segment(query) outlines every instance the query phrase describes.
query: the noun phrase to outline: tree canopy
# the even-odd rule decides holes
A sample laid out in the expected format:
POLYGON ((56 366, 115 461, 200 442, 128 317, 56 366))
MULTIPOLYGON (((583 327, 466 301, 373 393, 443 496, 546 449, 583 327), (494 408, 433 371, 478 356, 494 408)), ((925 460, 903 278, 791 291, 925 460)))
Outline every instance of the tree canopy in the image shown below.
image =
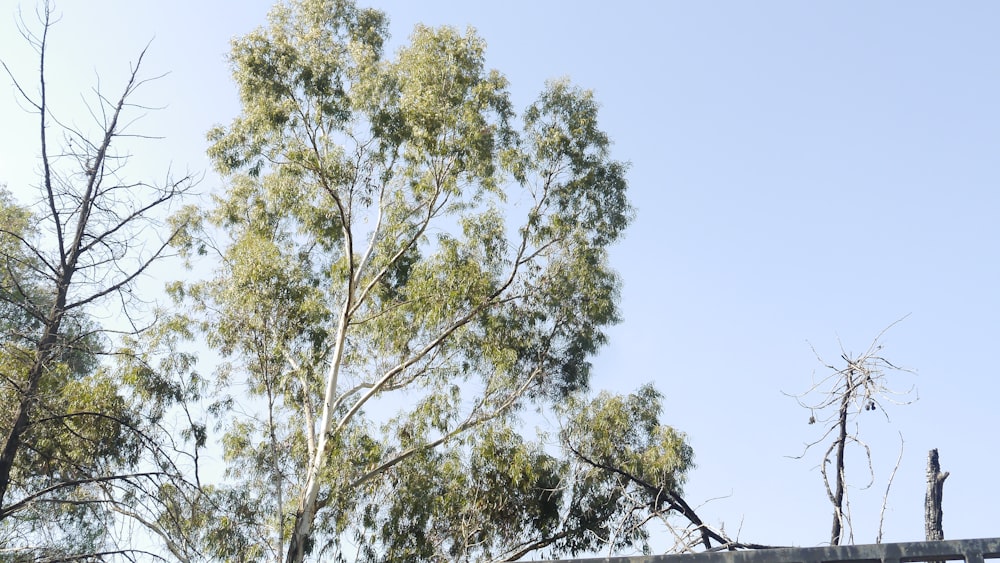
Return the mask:
MULTIPOLYGON (((516 414, 530 404, 546 405, 587 389, 591 356, 605 340, 603 328, 617 321, 618 278, 607 264, 607 248, 620 237, 632 214, 626 196, 625 164, 610 158, 610 139, 599 129, 594 95, 563 81, 554 81, 517 119, 502 74, 485 66, 485 43, 471 30, 419 27, 393 57, 385 56, 386 15, 343 1, 296 1, 274 7, 266 26, 234 41, 231 61, 244 110, 231 124, 212 130, 210 154, 230 185, 211 207, 188 210, 204 229, 188 238, 189 251, 217 248, 218 266, 211 280, 175 287, 204 325, 208 338, 230 361, 220 378, 241 385, 261 408, 257 415, 229 423, 223 442, 233 478, 277 521, 255 523, 253 534, 267 539, 272 554, 287 551, 288 561, 341 551, 348 536, 373 557, 466 557, 505 540, 497 529, 486 543, 479 525, 461 539, 442 532, 470 507, 447 506, 446 498, 467 499, 456 473, 484 465, 497 470, 504 455, 531 459, 544 453, 522 444, 513 429, 516 414)), ((505 497, 505 480, 557 482, 544 463, 522 475, 496 475, 496 482, 465 482, 505 497)), ((511 506, 510 532, 525 522, 527 506, 511 506)))

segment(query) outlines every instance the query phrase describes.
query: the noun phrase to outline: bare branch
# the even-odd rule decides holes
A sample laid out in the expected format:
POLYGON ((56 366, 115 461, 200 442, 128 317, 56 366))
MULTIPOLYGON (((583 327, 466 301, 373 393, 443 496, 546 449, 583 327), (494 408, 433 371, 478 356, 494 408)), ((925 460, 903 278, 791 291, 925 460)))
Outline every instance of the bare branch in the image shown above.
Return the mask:
POLYGON ((888 503, 888 498, 890 490, 894 480, 895 475, 902 461, 904 448, 904 440, 901 432, 899 433, 900 445, 899 454, 895 465, 888 479, 885 493, 883 497, 882 505, 880 510, 878 531, 875 543, 879 544, 882 540, 884 528, 884 519, 885 513, 888 503))

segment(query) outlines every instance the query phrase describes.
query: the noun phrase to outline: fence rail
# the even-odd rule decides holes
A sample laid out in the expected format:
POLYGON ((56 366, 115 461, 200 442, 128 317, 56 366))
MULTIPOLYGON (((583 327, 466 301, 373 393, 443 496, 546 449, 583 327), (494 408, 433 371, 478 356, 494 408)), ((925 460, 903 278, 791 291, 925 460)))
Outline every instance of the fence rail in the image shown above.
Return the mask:
POLYGON ((968 563, 984 563, 984 559, 1000 559, 1000 538, 934 541, 864 545, 831 546, 806 548, 780 548, 738 551, 710 552, 687 554, 558 560, 558 563, 845 563, 849 562, 866 563, 895 563, 937 561, 964 561, 968 563))

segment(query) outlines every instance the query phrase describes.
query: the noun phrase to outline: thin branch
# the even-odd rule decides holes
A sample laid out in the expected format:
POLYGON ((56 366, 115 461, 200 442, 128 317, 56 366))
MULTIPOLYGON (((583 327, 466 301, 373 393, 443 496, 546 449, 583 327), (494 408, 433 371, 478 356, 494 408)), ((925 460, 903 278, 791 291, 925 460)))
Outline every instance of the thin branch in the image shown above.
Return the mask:
POLYGON ((408 458, 418 453, 432 449, 459 435, 469 429, 500 416, 510 408, 526 391, 530 387, 531 383, 537 379, 539 372, 537 368, 516 391, 511 392, 506 401, 491 412, 474 417, 475 409, 464 422, 451 431, 435 440, 412 447, 384 462, 375 468, 367 472, 351 484, 351 488, 355 488, 384 472, 408 458))
POLYGON ((0 509, 0 520, 5 519, 12 514, 26 508, 38 500, 51 493, 64 489, 78 487, 82 485, 89 484, 102 483, 114 481, 127 481, 134 478, 139 478, 161 476, 167 475, 163 472, 142 472, 135 473, 101 476, 79 479, 75 479, 57 483, 27 496, 17 502, 0 509))
POLYGON ((880 511, 878 531, 875 543, 878 544, 882 543, 884 527, 884 519, 887 506, 889 493, 899 466, 900 467, 903 456, 904 448, 905 443, 901 432, 899 433, 900 443, 900 448, 896 463, 889 477, 887 484, 880 511))

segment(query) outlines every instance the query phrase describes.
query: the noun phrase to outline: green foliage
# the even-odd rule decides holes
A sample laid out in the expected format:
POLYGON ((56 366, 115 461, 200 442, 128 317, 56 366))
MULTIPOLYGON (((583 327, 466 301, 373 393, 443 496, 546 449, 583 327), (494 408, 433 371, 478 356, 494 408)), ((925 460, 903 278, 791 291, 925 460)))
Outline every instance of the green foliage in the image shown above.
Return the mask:
POLYGON ((491 426, 477 430, 468 447, 426 452, 394 468, 387 475, 388 484, 380 495, 375 496, 364 512, 369 520, 365 526, 373 536, 357 538, 366 546, 364 560, 474 560, 498 555, 515 542, 529 542, 534 534, 549 534, 558 529, 561 503, 560 472, 566 467, 535 445, 526 443, 507 426, 491 426))
POLYGON ((567 491, 567 511, 562 520, 563 528, 573 531, 553 544, 555 553, 577 554, 609 549, 613 551, 638 546, 648 551, 648 523, 651 518, 666 518, 679 507, 673 504, 680 496, 686 475, 693 467, 693 452, 684 435, 660 422, 660 394, 648 385, 627 396, 602 393, 592 400, 571 400, 562 411, 564 419, 559 441, 569 456, 570 468, 563 482, 567 491))
MULTIPOLYGON (((31 422, 21 439, 22 447, 11 471, 7 500, 0 513, 0 544, 13 546, 30 545, 40 537, 47 538, 43 551, 31 551, 33 557, 51 554, 80 553, 99 545, 104 534, 106 511, 94 503, 102 494, 94 487, 75 487, 54 490, 43 502, 25 504, 18 509, 18 501, 61 483, 86 480, 106 468, 135 465, 141 446, 131 429, 137 424, 132 408, 112 375, 98 367, 104 344, 95 327, 83 314, 71 314, 66 317, 38 385, 31 422)), ((6 191, 0 194, 0 254, 6 266, 0 276, 0 308, 4 309, 0 345, 0 428, 9 429, 28 384, 29 373, 36 358, 36 343, 53 300, 37 257, 30 250, 38 238, 31 226, 34 222, 28 210, 15 202, 6 191)))
POLYGON ((577 408, 563 433, 562 440, 579 456, 599 466, 614 468, 640 481, 666 491, 681 493, 686 473, 693 467, 693 451, 686 443, 683 435, 658 421, 661 413, 660 394, 648 384, 629 396, 616 396, 604 393, 592 402, 577 408))
MULTIPOLYGON (((134 449, 125 438, 131 419, 127 405, 109 374, 98 370, 98 355, 103 352, 103 344, 91 322, 81 315, 70 315, 65 321, 41 381, 33 420, 24 439, 25 449, 12 473, 16 485, 25 486, 31 481, 50 482, 55 478, 80 477, 97 459, 124 464, 134 458, 134 449)), ((36 234, 31 230, 32 218, 27 209, 16 204, 7 192, 0 193, 0 224, 5 225, 0 235, 0 250, 5 263, 9 264, 0 277, 0 306, 6 310, 0 335, 0 364, 4 377, 0 386, 0 402, 4 428, 9 428, 23 389, 27 387, 28 373, 35 359, 34 343, 42 329, 41 314, 52 308, 52 296, 48 292, 36 258, 31 254, 27 244, 35 244, 36 234)))

